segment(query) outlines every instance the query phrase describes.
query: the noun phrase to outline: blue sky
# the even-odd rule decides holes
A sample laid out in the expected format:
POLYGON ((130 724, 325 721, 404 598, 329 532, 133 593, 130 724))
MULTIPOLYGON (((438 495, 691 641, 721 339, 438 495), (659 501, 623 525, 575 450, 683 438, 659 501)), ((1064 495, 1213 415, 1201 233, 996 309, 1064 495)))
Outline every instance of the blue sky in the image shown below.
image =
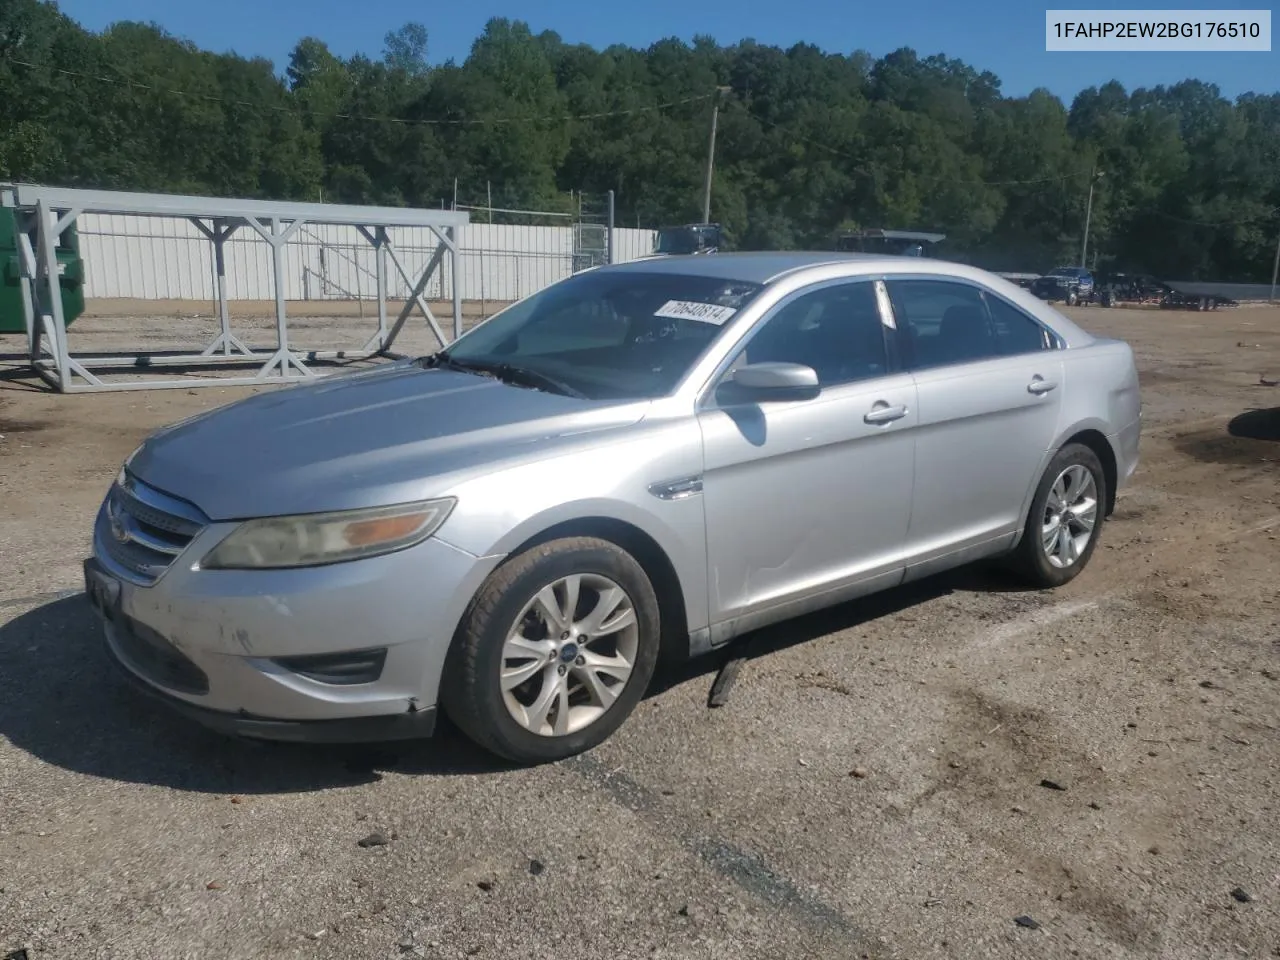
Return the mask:
MULTIPOLYGON (((708 34, 725 44, 745 38, 782 46, 809 41, 835 53, 864 49, 878 56, 905 45, 922 54, 943 53, 999 75, 1006 95, 1020 95, 1042 85, 1069 102, 1080 89, 1116 78, 1130 88, 1172 83, 1190 77, 1216 83, 1229 98, 1246 91, 1280 91, 1280 49, 1267 53, 1045 53, 1044 46, 1045 7, 1104 7, 1106 1, 1035 3, 1024 0, 989 0, 983 5, 947 0, 636 0, 624 4, 601 0, 489 0, 485 3, 423 0, 187 0, 59 0, 60 9, 95 31, 119 19, 151 21, 206 48, 269 57, 283 70, 293 44, 303 35, 318 35, 337 53, 380 55, 386 32, 414 19, 426 25, 430 38, 429 60, 463 59, 489 16, 526 20, 535 32, 553 29, 569 42, 584 42, 600 48, 618 42, 641 47, 664 37, 708 34)), ((1258 4, 1178 3, 1162 0, 1161 8, 1262 7, 1258 4)))

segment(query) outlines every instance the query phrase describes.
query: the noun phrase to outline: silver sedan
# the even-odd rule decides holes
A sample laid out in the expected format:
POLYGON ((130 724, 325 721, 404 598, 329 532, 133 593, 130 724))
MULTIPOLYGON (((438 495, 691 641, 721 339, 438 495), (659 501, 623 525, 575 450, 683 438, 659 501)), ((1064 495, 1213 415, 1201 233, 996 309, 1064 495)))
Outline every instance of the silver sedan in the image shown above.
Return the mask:
POLYGON ((101 506, 84 575, 113 659, 140 688, 216 729, 260 738, 350 741, 430 736, 439 708, 481 746, 520 763, 551 761, 589 749, 611 735, 639 702, 660 660, 705 654, 756 628, 977 560, 999 556, 1024 579, 1046 589, 1067 583, 1089 563, 1104 521, 1137 464, 1141 417, 1134 357, 1124 342, 1095 338, 1022 289, 978 269, 914 258, 777 253, 648 259, 579 273, 514 304, 436 354, 259 395, 158 431, 131 455, 101 506))

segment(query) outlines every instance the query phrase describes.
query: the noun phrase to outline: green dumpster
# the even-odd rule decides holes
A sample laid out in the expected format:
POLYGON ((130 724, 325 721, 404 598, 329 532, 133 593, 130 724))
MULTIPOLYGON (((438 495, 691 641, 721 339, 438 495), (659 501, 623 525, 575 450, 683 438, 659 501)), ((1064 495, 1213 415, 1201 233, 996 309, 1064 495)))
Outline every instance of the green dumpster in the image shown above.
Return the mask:
MULTIPOLYGON (((3 275, 0 279, 0 334, 25 334, 26 330, 22 300, 18 216, 18 210, 4 206, 0 211, 0 262, 3 266, 3 275)), ((61 297, 66 326, 70 326, 84 311, 84 266, 79 250, 78 236, 74 223, 63 233, 56 251, 61 297)), ((31 243, 35 249, 35 239, 33 235, 31 243)))

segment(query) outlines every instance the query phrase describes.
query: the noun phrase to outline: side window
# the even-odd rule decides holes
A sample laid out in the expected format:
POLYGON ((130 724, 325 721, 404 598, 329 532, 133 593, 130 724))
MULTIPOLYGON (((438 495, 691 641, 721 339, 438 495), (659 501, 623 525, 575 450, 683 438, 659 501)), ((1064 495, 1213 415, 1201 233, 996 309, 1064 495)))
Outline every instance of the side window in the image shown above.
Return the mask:
POLYGON ((1050 348, 1050 342, 1044 330, 1031 318, 1018 309, 997 296, 988 294, 985 298, 990 312, 994 334, 1002 355, 1016 355, 1041 351, 1050 348))
POLYGON ((884 375, 888 369, 884 327, 880 319, 873 283, 867 280, 829 286, 798 296, 781 306, 747 342, 744 353, 732 365, 736 368, 746 363, 783 362, 803 364, 814 369, 823 388, 884 375))
POLYGON ((999 356, 1001 352, 978 288, 966 284, 936 280, 889 280, 887 284, 898 327, 906 341, 911 365, 918 370, 954 364, 974 362, 999 356))

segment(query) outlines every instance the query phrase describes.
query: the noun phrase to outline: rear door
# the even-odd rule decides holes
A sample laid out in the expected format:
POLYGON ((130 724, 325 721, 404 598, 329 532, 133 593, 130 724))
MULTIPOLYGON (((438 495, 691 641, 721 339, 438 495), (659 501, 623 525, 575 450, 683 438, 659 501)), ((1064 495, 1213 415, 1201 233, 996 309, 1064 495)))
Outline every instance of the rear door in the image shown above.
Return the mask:
POLYGON ((1040 474, 1060 417, 1064 370, 1056 337, 1036 320, 990 290, 965 281, 930 278, 900 278, 887 281, 902 351, 917 388, 916 466, 912 508, 907 540, 909 544, 908 579, 1006 547, 1019 528, 1023 504, 1040 474))

